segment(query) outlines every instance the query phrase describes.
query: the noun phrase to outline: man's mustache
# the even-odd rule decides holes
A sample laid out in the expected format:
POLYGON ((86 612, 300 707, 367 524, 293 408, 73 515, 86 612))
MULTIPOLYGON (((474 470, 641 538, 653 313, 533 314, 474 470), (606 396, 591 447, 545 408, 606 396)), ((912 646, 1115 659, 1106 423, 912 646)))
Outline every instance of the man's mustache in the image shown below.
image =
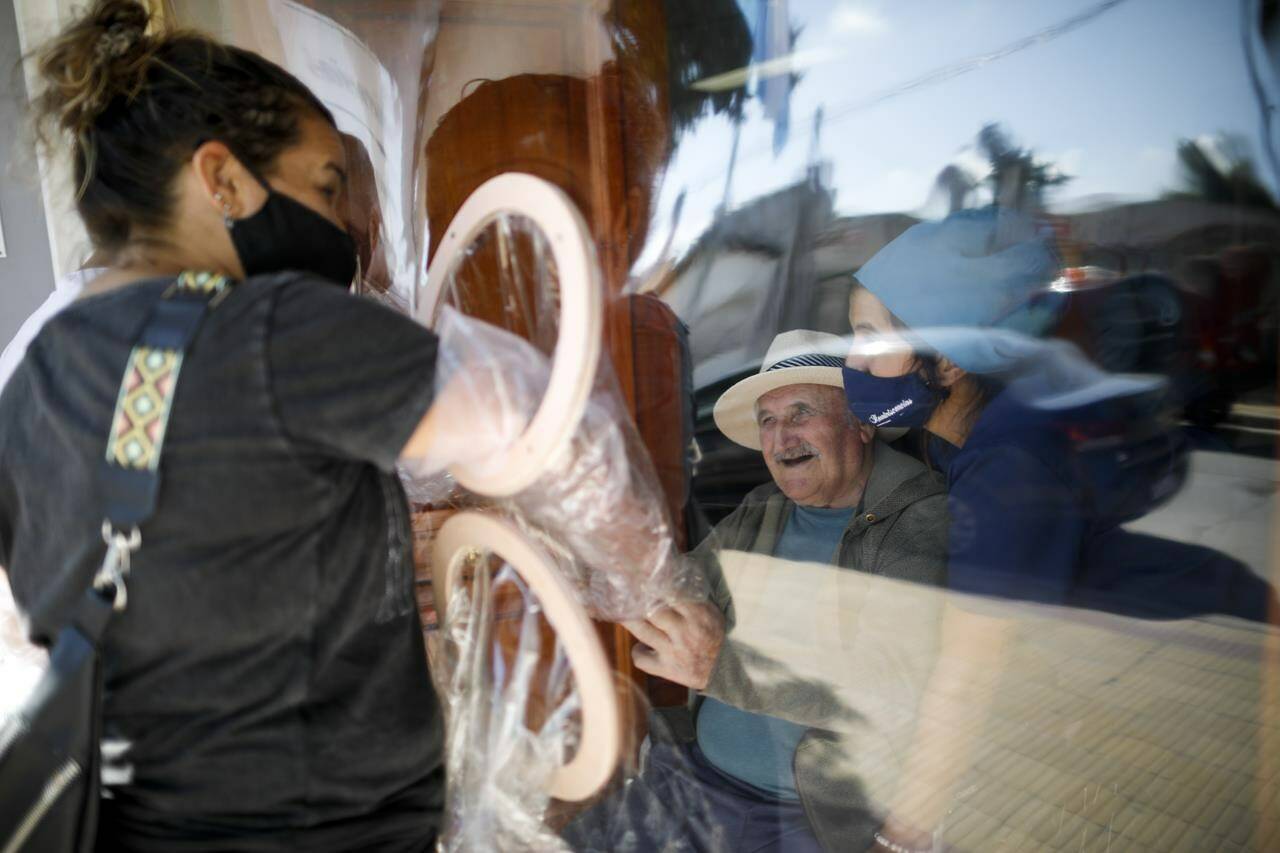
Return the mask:
POLYGON ((807 443, 803 443, 794 447, 773 454, 774 461, 779 463, 807 456, 819 456, 818 451, 807 443))

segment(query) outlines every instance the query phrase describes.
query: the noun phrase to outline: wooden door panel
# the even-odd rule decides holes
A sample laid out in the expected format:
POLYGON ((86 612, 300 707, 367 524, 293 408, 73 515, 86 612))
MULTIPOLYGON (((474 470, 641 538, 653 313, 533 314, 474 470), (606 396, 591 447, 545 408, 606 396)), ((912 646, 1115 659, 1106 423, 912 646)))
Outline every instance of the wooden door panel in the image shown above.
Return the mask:
MULTIPOLYGON (((485 181, 504 172, 521 170, 559 185, 581 209, 594 238, 606 290, 606 344, 620 389, 633 417, 643 404, 646 416, 637 418, 641 438, 657 468, 680 546, 684 546, 684 443, 678 407, 651 404, 653 400, 670 400, 682 390, 671 386, 671 371, 638 370, 635 305, 622 295, 629 266, 645 240, 651 196, 669 143, 665 125, 665 44, 660 3, 622 2, 607 10, 599 2, 494 2, 490 0, 452 0, 443 5, 434 58, 419 111, 425 215, 432 256, 442 231, 468 196, 485 181), (627 39, 632 48, 615 55, 613 34, 619 27, 649 40, 627 39)), ((458 277, 468 312, 535 339, 529 323, 508 310, 513 300, 536 306, 548 302, 532 292, 503 293, 486 283, 502 281, 503 262, 495 241, 478 248, 458 277)), ((629 635, 619 626, 601 625, 601 636, 624 682, 648 690, 646 682, 631 666, 629 635)), ((649 358, 658 346, 675 344, 675 337, 639 336, 649 358)), ((526 248, 520 264, 528 263, 533 253, 526 248)), ((679 701, 669 690, 662 701, 679 701)))

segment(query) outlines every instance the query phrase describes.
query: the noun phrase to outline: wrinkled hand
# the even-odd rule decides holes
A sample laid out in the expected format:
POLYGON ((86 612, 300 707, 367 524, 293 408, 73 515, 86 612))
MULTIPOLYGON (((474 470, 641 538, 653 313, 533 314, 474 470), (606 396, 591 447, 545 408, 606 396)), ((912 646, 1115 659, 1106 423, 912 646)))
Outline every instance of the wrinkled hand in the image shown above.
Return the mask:
POLYGON ((632 658, 637 668, 648 674, 663 678, 696 690, 705 689, 725 638, 725 620, 719 609, 709 603, 685 601, 675 603, 656 612, 645 621, 622 623, 640 641, 632 647, 632 658))

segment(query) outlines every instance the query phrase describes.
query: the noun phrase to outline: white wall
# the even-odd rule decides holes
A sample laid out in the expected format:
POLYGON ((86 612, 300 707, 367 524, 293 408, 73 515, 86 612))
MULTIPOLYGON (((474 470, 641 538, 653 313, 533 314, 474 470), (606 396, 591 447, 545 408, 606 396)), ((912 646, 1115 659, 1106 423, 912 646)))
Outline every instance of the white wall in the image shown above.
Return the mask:
POLYGON ((10 79, 21 52, 14 6, 6 0, 0 0, 0 225, 3 229, 6 257, 0 259, 0 345, 6 344, 26 317, 53 290, 54 274, 44 206, 33 155, 28 146, 24 129, 26 88, 23 79, 10 79))
MULTIPOLYGON (((80 267, 90 254, 90 246, 82 225, 74 209, 74 198, 69 164, 64 157, 51 161, 42 157, 38 162, 42 197, 54 275, 60 275, 80 267)), ((73 0, 14 0, 18 40, 23 54, 32 51, 73 19, 84 4, 73 0)), ((27 92, 36 91, 38 82, 31 62, 24 67, 27 92)), ((34 173, 33 164, 28 160, 28 174, 34 173)))

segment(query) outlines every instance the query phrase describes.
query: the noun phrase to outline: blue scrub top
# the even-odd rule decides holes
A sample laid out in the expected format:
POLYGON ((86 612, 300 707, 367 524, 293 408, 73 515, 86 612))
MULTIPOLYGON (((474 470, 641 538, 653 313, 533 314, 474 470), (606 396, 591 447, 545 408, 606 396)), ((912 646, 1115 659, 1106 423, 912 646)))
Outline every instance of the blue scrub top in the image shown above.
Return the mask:
POLYGON ((1091 527, 1082 489, 1070 467, 1072 448, 1063 431, 998 397, 985 409, 962 449, 930 433, 928 445, 929 461, 947 476, 950 519, 948 570, 949 586, 957 591, 996 598, 1010 598, 1060 604, 1066 601, 1076 581, 1091 527))
MULTIPOLYGON (((947 476, 950 516, 948 577, 950 589, 979 596, 1101 609, 1144 618, 1181 618, 1215 611, 1263 622, 1275 594, 1269 585, 1238 561, 1212 549, 1124 530, 1112 509, 1096 506, 1097 490, 1126 490, 1122 472, 1090 473, 1071 437, 1071 429, 1107 413, 1103 403, 1067 410, 1040 409, 1027 404, 1049 386, 1023 380, 1015 393, 1007 390, 996 396, 979 416, 963 448, 930 434, 927 446, 929 462, 947 476)), ((968 599, 961 606, 982 606, 968 599)))

